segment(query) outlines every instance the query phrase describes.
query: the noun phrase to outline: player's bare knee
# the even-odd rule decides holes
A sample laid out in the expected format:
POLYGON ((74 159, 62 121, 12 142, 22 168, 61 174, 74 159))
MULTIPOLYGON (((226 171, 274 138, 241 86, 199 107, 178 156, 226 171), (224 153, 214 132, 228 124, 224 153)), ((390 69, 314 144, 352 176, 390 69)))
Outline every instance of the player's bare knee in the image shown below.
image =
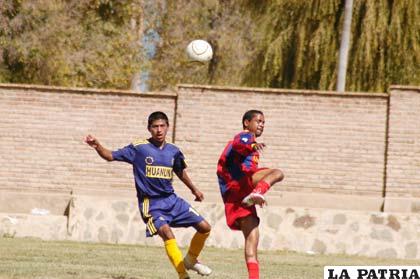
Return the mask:
POLYGON ((170 239, 174 239, 175 237, 169 225, 165 224, 159 228, 157 232, 160 237, 165 241, 170 239))
POLYGON ((275 169, 273 170, 273 174, 275 177, 275 182, 279 182, 283 180, 284 179, 284 175, 282 171, 279 169, 275 169))
POLYGON ((204 227, 202 232, 200 233, 209 234, 211 230, 211 227, 207 222, 205 227, 204 227))
POLYGON ((197 228, 196 228, 199 233, 206 234, 210 233, 211 229, 211 225, 207 222, 205 221, 203 221, 198 224, 197 228))
POLYGON ((245 252, 245 256, 247 260, 254 259, 258 258, 257 257, 257 254, 255 250, 254 252, 254 249, 246 249, 245 252))

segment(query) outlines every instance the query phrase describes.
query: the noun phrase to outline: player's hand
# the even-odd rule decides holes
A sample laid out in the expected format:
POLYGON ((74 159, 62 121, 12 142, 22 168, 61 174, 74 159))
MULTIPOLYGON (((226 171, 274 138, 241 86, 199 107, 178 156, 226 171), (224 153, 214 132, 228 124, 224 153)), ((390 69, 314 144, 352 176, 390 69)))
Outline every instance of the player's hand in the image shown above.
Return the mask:
POLYGON ((99 142, 96 138, 89 134, 90 135, 87 135, 84 141, 86 142, 84 143, 86 143, 93 148, 95 148, 95 149, 99 146, 99 142))
POLYGON ((262 152, 266 146, 264 143, 255 143, 253 147, 253 149, 259 153, 263 153, 262 152))
POLYGON ((196 190, 192 191, 192 192, 195 197, 195 201, 196 201, 200 202, 204 200, 204 196, 202 192, 198 190, 196 190))

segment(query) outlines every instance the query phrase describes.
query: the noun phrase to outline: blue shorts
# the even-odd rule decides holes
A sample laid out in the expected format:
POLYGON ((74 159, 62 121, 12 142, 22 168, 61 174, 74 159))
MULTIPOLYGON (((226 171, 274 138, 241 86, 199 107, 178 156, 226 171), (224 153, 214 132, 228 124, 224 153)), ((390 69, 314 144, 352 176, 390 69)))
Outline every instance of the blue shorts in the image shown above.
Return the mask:
POLYGON ((170 227, 190 227, 204 220, 204 218, 187 202, 175 194, 173 194, 167 197, 153 198, 139 198, 139 207, 142 218, 146 226, 146 236, 150 237, 156 234, 160 227, 168 223, 170 227))

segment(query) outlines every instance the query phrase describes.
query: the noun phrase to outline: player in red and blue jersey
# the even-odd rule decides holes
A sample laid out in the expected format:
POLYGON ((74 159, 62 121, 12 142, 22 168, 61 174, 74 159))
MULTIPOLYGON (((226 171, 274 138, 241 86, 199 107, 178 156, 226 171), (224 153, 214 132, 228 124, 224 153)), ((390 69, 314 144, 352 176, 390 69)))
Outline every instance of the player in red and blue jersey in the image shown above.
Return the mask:
POLYGON ((261 151, 265 148, 265 143, 256 143, 256 138, 260 136, 263 132, 265 123, 265 119, 263 113, 257 110, 250 110, 245 113, 242 119, 243 131, 236 135, 232 140, 228 142, 219 159, 217 169, 217 174, 221 193, 225 206, 225 212, 227 224, 232 230, 242 230, 245 240, 245 259, 248 269, 249 279, 259 279, 259 266, 257 254, 257 250, 259 239, 259 220, 255 205, 264 206, 266 202, 264 195, 272 185, 282 180, 284 176, 280 169, 259 168, 258 164, 261 151))
POLYGON ((151 134, 151 139, 136 141, 116 151, 111 151, 102 146, 96 138, 90 135, 86 137, 85 142, 95 149, 102 158, 108 161, 122 161, 132 165, 140 212, 143 220, 146 225, 146 235, 150 237, 157 234, 163 239, 168 257, 178 273, 179 278, 183 279, 190 278, 186 269, 195 271, 201 275, 209 275, 212 271, 209 267, 201 263, 197 259, 211 230, 209 223, 187 202, 175 194, 172 184, 173 172, 189 188, 197 201, 202 201, 205 197, 193 184, 186 171, 186 165, 184 156, 180 149, 174 145, 166 142, 166 136, 169 126, 168 117, 162 112, 153 112, 148 119, 148 129, 151 134), (194 227, 197 231, 193 237, 187 254, 184 259, 170 227, 190 227, 194 227))

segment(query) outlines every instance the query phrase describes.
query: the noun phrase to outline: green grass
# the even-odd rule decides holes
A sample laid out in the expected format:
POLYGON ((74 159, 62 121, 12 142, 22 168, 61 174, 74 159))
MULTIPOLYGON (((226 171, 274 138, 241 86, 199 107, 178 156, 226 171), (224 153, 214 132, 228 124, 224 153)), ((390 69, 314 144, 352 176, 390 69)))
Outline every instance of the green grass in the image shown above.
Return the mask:
MULTIPOLYGON (((0 238, 0 278, 57 278, 61 279, 68 278, 129 279, 152 278, 177 278, 176 274, 169 262, 163 247, 151 247, 136 245, 107 244, 85 243, 65 241, 44 241, 36 239, 22 238, 0 238)), ((405 260, 379 259, 338 255, 309 255, 283 251, 269 252, 260 252, 261 278, 302 279, 308 279, 323 278, 323 266, 328 265, 415 265, 419 262, 405 260)), ((219 249, 206 246, 201 258, 213 268, 214 272, 209 278, 248 278, 244 263, 242 250, 219 249)), ((195 274, 191 274, 193 278, 201 278, 195 274)))

